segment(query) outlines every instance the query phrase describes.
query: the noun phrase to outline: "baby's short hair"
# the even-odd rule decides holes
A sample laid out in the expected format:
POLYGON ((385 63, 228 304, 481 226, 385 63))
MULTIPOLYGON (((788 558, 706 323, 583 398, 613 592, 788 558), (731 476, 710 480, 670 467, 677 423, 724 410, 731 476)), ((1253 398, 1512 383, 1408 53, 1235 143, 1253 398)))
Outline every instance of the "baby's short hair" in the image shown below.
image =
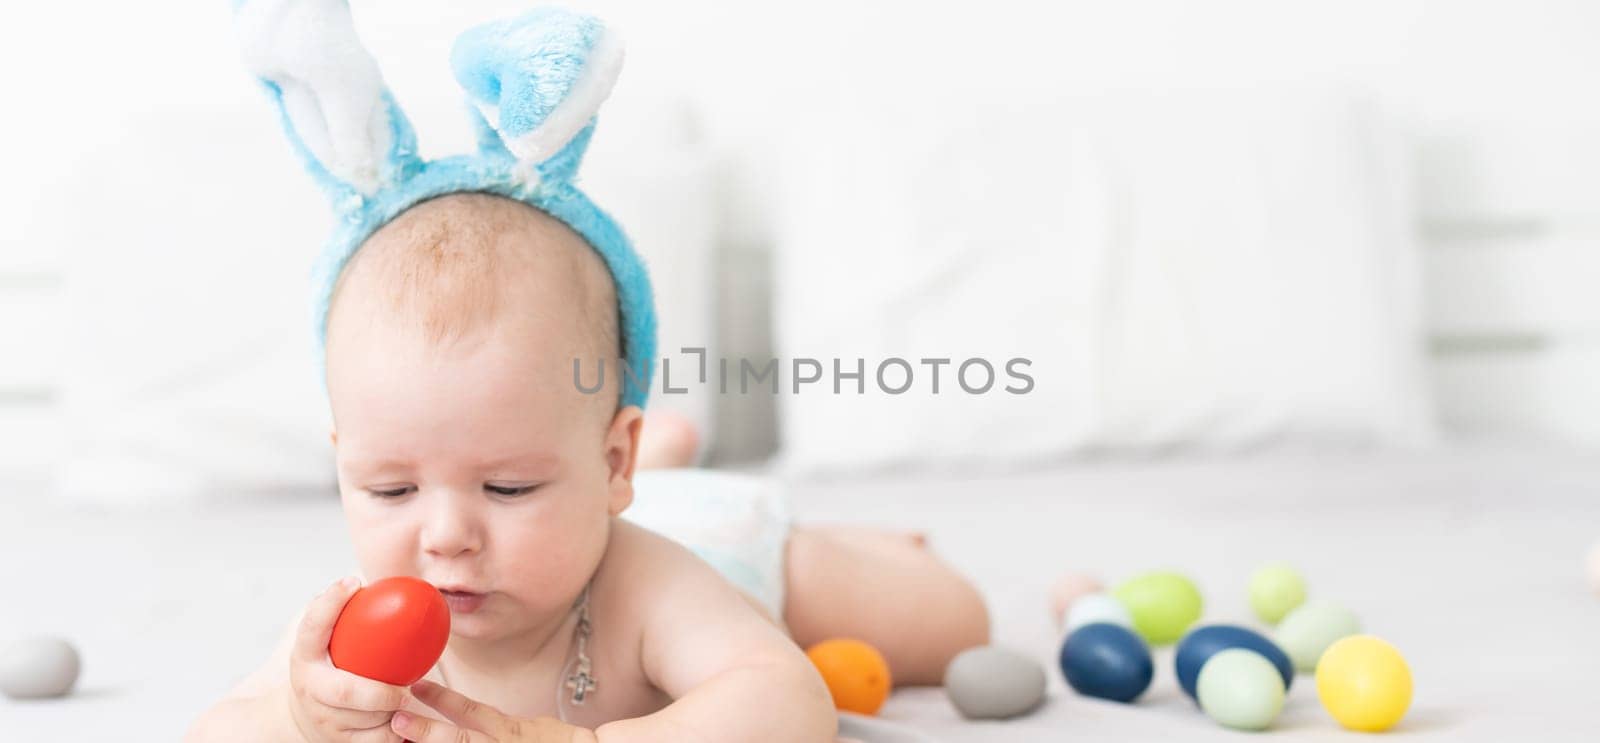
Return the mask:
MULTIPOLYGON (((622 355, 616 289, 602 258, 574 231, 558 219, 520 201, 485 193, 455 193, 424 201, 407 210, 371 235, 345 268, 334 289, 328 321, 330 328, 338 316, 341 295, 358 283, 363 293, 373 293, 374 309, 417 329, 428 341, 445 345, 491 325, 509 313, 536 311, 537 301, 554 297, 574 300, 588 343, 571 353, 583 356, 586 369, 597 359, 615 360, 622 355), (551 290, 565 286, 572 293, 551 290)), ((609 398, 621 390, 607 390, 609 398)))

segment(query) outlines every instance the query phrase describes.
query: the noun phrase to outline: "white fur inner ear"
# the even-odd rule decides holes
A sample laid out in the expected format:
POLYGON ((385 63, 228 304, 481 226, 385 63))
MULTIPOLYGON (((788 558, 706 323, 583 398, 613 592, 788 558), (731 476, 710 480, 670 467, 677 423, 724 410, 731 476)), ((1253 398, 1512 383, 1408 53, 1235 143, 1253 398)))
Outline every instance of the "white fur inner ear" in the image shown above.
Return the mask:
POLYGON ((235 27, 246 65, 258 76, 279 86, 284 110, 294 132, 312 156, 334 178, 370 195, 379 188, 379 165, 392 144, 382 76, 373 57, 361 46, 347 5, 341 0, 250 0, 235 12, 235 27))
MULTIPOLYGON (((517 137, 502 138, 508 150, 519 159, 525 178, 533 177, 533 166, 543 162, 560 151, 586 126, 609 95, 620 73, 624 56, 622 40, 615 31, 608 27, 603 29, 593 45, 582 69, 567 94, 552 110, 548 117, 531 131, 517 137)), ((487 120, 499 124, 498 106, 479 102, 478 107, 487 120)))

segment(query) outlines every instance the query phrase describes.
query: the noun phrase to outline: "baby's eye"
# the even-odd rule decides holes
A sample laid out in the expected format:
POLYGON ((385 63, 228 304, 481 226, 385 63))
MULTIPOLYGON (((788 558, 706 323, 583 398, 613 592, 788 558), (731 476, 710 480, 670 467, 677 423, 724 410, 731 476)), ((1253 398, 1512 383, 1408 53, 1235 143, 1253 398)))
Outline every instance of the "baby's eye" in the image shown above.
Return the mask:
POLYGON ((538 485, 500 485, 485 483, 485 490, 497 495, 510 497, 524 495, 536 489, 538 485))
POLYGON ((367 488, 368 492, 375 496, 382 498, 395 498, 403 496, 411 492, 414 488, 408 485, 403 486, 367 488))

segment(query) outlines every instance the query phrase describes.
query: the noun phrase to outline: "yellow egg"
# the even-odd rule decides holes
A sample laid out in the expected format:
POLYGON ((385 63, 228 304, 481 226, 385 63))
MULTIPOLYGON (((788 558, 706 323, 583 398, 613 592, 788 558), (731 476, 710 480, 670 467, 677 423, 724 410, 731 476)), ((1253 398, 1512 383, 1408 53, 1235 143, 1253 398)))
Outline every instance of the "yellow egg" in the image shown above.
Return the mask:
POLYGON ((1342 725, 1351 730, 1377 732, 1389 729, 1399 722, 1409 708, 1413 691, 1412 677, 1406 661, 1392 645, 1371 635, 1358 635, 1341 639, 1326 650, 1317 665, 1315 678, 1319 697, 1326 710, 1342 725))

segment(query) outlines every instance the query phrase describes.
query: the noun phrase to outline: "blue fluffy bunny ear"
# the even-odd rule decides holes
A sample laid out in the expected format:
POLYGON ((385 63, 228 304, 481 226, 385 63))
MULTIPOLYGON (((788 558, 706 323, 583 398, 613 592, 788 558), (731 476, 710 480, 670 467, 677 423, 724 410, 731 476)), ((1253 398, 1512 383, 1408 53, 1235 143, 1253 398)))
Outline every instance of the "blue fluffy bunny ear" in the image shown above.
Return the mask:
POLYGON ((235 0, 235 27, 247 66, 258 76, 278 108, 284 129, 307 169, 329 193, 337 209, 354 209, 386 186, 404 178, 420 166, 414 131, 384 83, 377 64, 358 39, 346 0, 235 0))
POLYGON ((480 153, 487 157, 511 156, 518 161, 518 175, 531 183, 547 180, 571 180, 580 162, 598 109, 612 89, 622 65, 623 49, 618 35, 595 18, 557 8, 540 8, 521 16, 472 28, 457 37, 450 57, 454 74, 475 108, 480 129, 480 153))

